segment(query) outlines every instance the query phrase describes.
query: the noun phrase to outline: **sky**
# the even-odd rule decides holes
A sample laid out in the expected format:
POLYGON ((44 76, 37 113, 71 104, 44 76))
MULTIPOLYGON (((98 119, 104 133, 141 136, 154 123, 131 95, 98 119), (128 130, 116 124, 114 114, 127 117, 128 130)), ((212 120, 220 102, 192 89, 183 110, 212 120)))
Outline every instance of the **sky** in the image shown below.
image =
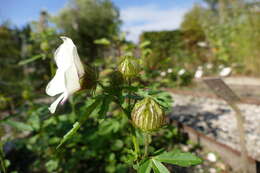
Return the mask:
MULTIPOLYGON (((119 8, 122 21, 123 21, 122 30, 123 31, 127 32, 127 39, 137 42, 140 34, 144 31, 149 31, 170 30, 177 29, 180 25, 182 20, 185 13, 191 9, 194 3, 201 3, 202 0, 112 0, 117 7, 119 8)), ((10 20, 11 24, 19 27, 23 26, 30 21, 39 19, 39 14, 41 10, 46 10, 52 15, 58 14, 59 10, 63 8, 67 4, 67 0, 0 0, 0 21, 10 20)))

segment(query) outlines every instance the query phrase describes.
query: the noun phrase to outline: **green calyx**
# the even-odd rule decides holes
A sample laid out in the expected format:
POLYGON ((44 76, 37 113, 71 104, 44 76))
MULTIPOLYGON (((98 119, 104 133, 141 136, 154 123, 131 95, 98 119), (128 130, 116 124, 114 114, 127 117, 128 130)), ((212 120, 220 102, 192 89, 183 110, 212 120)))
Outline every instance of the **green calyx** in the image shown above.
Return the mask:
POLYGON ((95 69, 87 65, 85 67, 84 65, 85 74, 80 79, 81 90, 87 89, 88 90, 94 91, 96 88, 98 79, 98 75, 95 69))
POLYGON ((160 107, 152 98, 148 97, 136 103, 134 108, 132 111, 131 115, 133 124, 137 127, 144 131, 153 131, 161 127, 165 122, 165 116, 164 112, 160 107))

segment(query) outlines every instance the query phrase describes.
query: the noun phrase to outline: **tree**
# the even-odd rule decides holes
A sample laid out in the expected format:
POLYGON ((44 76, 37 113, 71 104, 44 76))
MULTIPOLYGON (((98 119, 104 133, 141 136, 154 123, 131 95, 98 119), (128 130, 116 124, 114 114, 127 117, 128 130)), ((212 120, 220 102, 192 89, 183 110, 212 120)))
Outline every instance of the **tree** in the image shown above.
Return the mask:
POLYGON ((189 41, 193 43, 194 42, 200 41, 204 40, 204 36, 205 37, 202 24, 203 24, 201 19, 207 11, 207 10, 198 5, 194 5, 194 6, 190 11, 185 14, 184 19, 181 25, 181 29, 184 31, 186 31, 188 35, 189 41), (191 34, 188 34, 189 33, 191 34))
POLYGON ((218 3, 219 0, 204 0, 209 6, 211 10, 216 11, 218 3))
POLYGON ((15 104, 19 104, 18 103, 16 99, 20 97, 22 92, 22 84, 24 77, 23 72, 22 74, 23 68, 17 64, 21 60, 21 56, 23 56, 23 47, 21 46, 23 41, 23 37, 25 37, 29 35, 30 31, 30 29, 28 25, 26 27, 19 29, 12 26, 7 22, 3 22, 5 23, 0 24, 0 70, 0 110, 7 108, 1 106, 3 102, 3 97, 5 101, 6 100, 5 104, 10 103, 10 102, 15 100, 15 104))
POLYGON ((116 35, 119 31, 119 26, 121 22, 119 18, 119 11, 110 0, 72 0, 67 7, 62 10, 58 15, 59 16, 54 17, 54 21, 57 25, 63 32, 63 34, 67 36, 72 38, 77 44, 79 48, 78 50, 80 54, 87 57, 89 61, 93 61, 96 56, 97 58, 98 52, 98 45, 94 44, 94 40, 102 38, 106 38, 110 39, 114 35, 116 35))

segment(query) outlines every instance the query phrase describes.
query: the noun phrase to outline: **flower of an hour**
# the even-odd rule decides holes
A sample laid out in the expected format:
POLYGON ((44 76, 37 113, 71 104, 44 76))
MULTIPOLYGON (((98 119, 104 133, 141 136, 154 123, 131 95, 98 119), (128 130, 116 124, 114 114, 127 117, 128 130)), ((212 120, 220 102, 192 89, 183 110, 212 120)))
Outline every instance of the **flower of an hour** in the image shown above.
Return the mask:
POLYGON ((202 66, 199 66, 195 73, 194 77, 198 79, 202 77, 203 75, 203 70, 202 66))
POLYGON ((68 98, 71 95, 77 91, 81 88, 80 83, 80 78, 84 76, 84 68, 82 62, 81 62, 77 52, 77 49, 73 42, 70 38, 62 36, 61 38, 63 42, 55 52, 54 54, 54 58, 57 66, 57 70, 55 75, 51 81, 48 84, 46 88, 46 93, 50 96, 54 96, 60 94, 58 98, 50 105, 49 109, 51 113, 54 113, 59 103, 63 104, 68 98))
POLYGON ((178 73, 179 76, 181 76, 187 71, 185 69, 181 69, 178 73))
POLYGON ((172 73, 174 71, 170 68, 168 68, 167 72, 170 73, 172 73))
POLYGON ((163 77, 166 76, 166 72, 163 71, 159 74, 163 77))
POLYGON ((220 72, 219 75, 223 77, 226 77, 230 75, 232 71, 232 68, 228 67, 223 68, 220 72))

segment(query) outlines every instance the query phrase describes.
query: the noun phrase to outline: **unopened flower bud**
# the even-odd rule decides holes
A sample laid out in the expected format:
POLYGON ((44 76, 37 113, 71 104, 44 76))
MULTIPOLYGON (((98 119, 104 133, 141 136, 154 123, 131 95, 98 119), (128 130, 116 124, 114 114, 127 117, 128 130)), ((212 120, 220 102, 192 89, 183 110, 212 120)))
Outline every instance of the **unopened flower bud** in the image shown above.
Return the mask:
POLYGON ((130 78, 136 76, 140 71, 140 65, 138 59, 135 58, 131 56, 126 56, 120 63, 118 67, 118 69, 122 74, 125 78, 130 78))
POLYGON ((131 115, 133 124, 137 127, 144 131, 152 131, 157 129, 164 125, 165 121, 165 116, 164 112, 158 104, 151 98, 148 97, 136 103, 134 108, 132 111, 131 115))

